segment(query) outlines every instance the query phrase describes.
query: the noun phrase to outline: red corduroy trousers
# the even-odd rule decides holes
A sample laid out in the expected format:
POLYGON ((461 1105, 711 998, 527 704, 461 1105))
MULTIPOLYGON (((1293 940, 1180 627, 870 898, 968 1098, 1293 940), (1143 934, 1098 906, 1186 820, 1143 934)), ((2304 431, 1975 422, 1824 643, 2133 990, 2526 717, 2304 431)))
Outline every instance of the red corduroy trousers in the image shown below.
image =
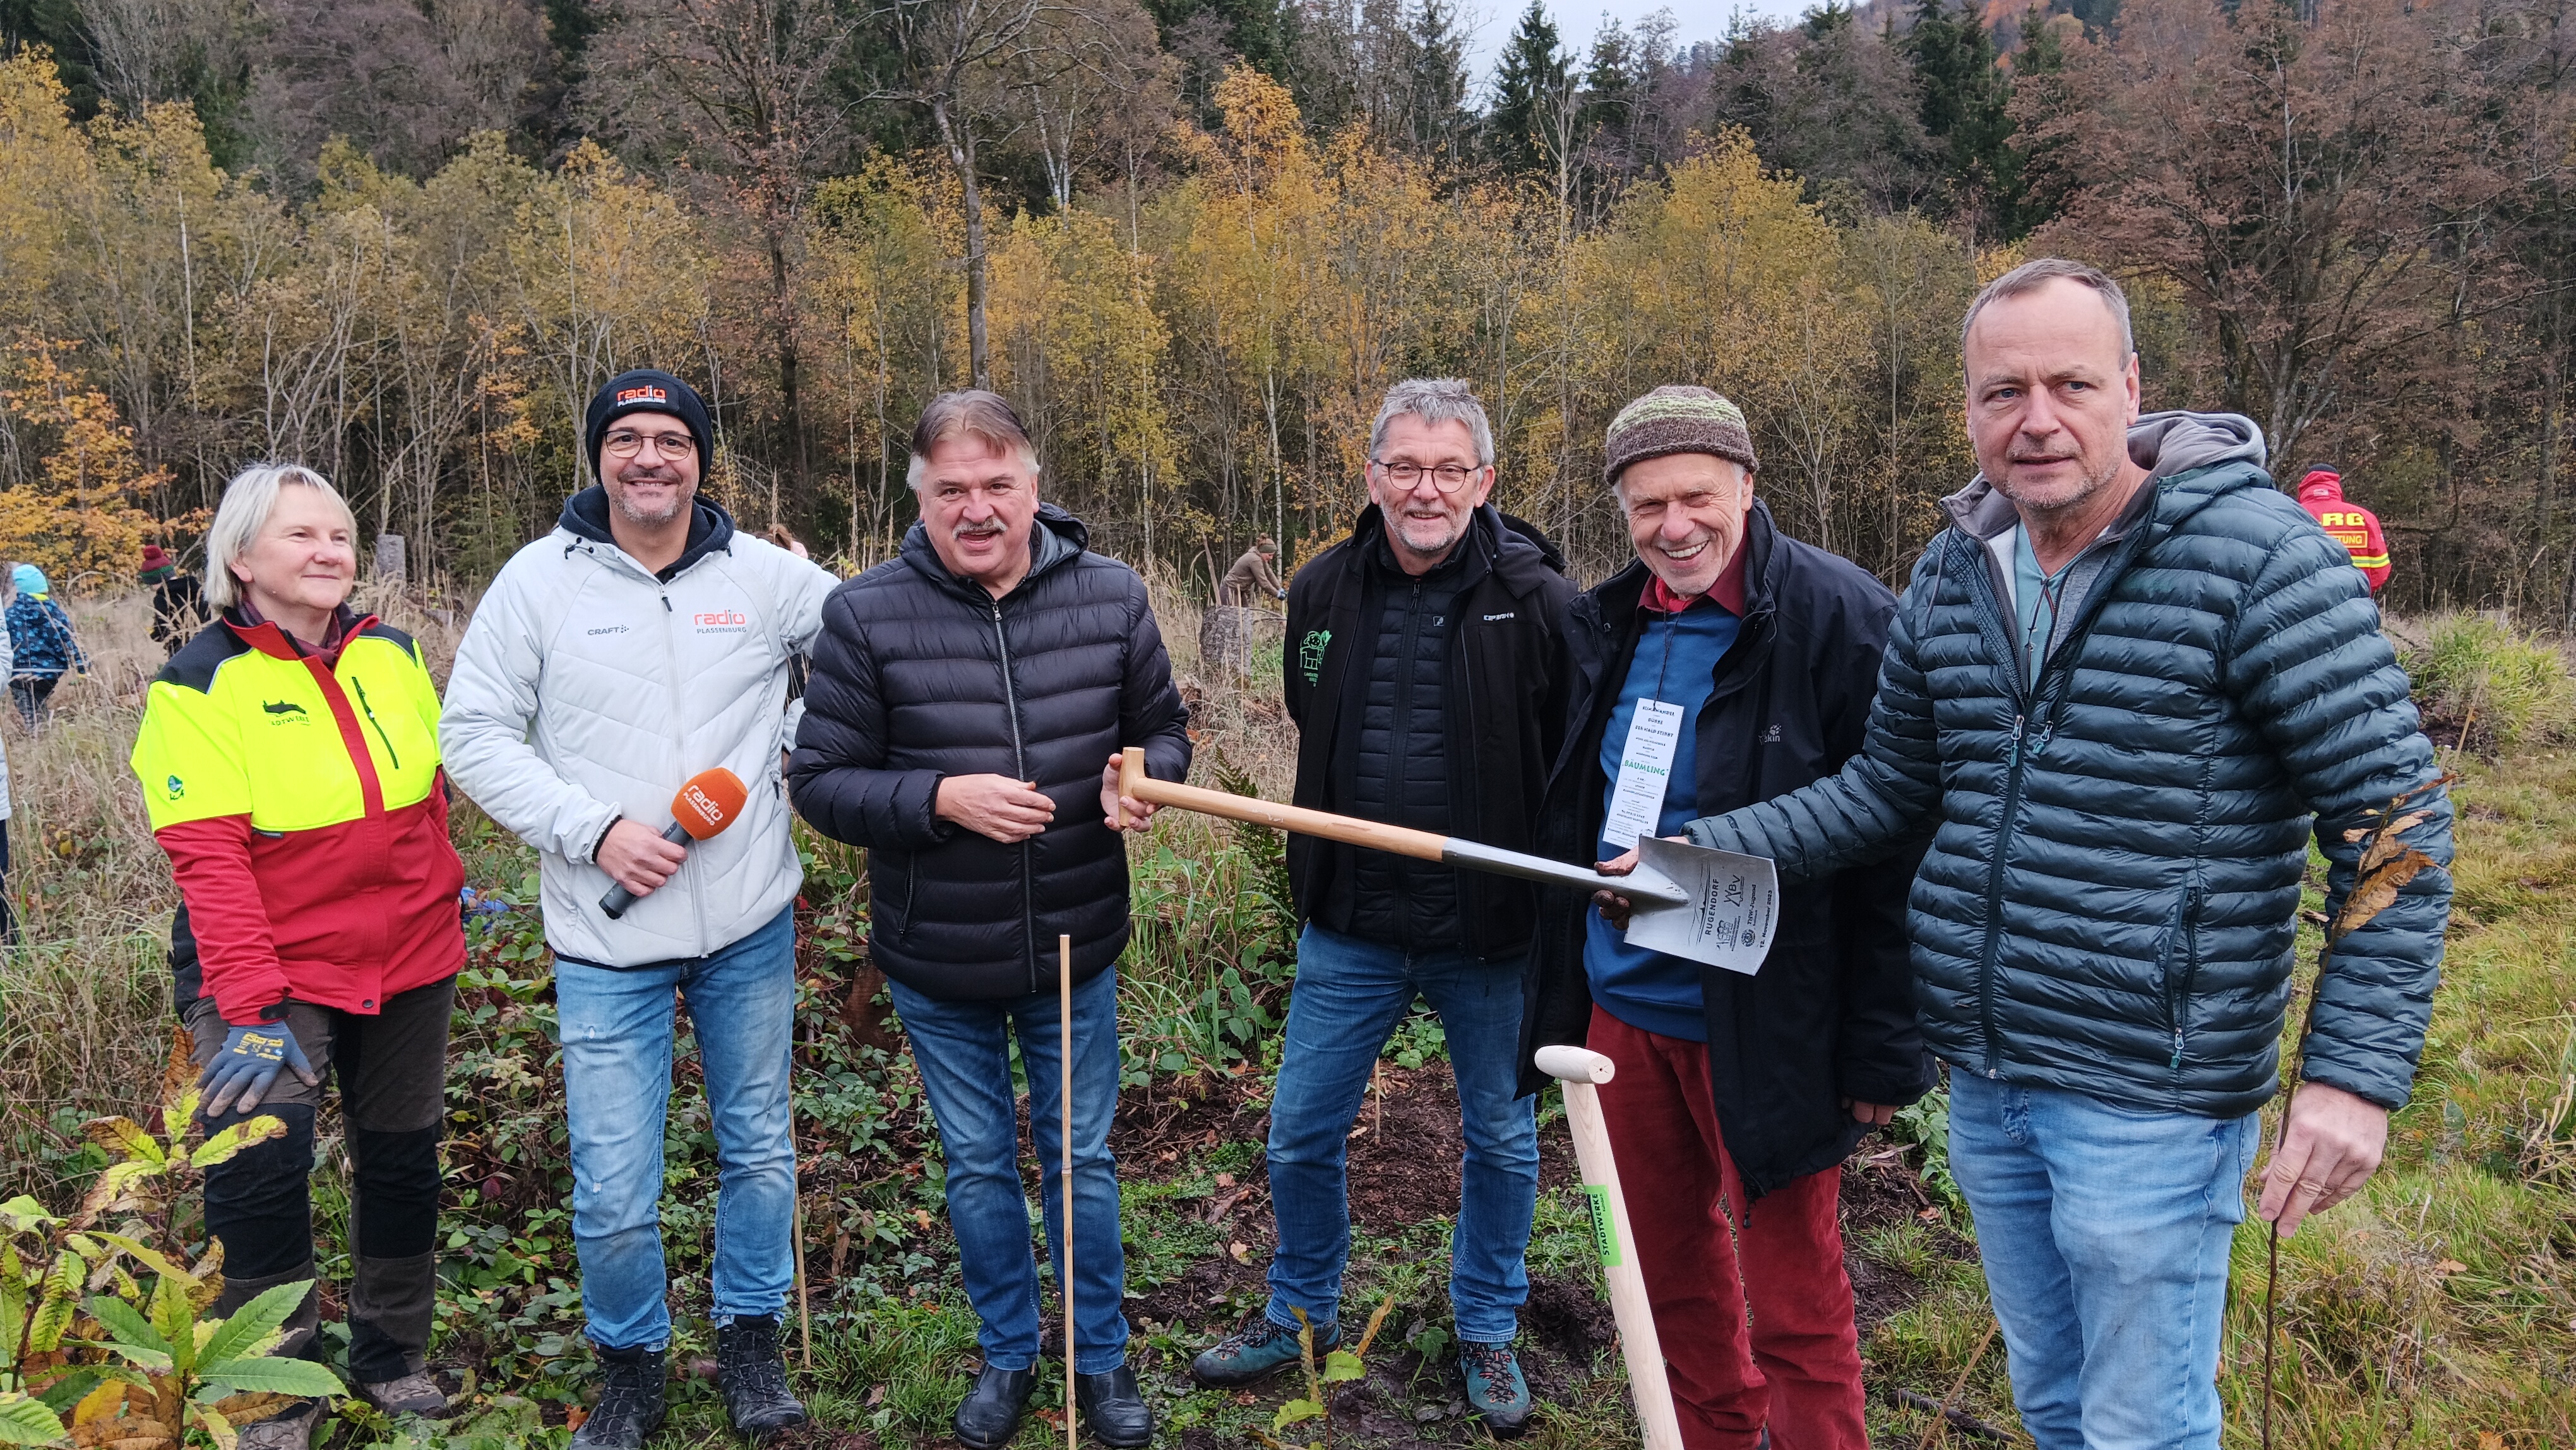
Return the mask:
POLYGON ((1587 1045, 1616 1063, 1616 1077, 1599 1090, 1686 1450, 1732 1450, 1755 1446, 1767 1424, 1773 1450, 1869 1450, 1852 1292, 1838 1224, 1838 1167, 1800 1178, 1750 1203, 1722 1140, 1711 1093, 1707 1046, 1633 1028, 1595 1006, 1587 1045))

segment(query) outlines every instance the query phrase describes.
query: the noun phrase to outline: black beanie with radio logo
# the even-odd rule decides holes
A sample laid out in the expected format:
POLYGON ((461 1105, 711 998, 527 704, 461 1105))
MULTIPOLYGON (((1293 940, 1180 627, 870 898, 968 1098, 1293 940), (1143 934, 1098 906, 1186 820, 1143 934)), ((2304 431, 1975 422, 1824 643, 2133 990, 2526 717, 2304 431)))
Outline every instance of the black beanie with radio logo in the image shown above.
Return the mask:
POLYGON ((650 368, 623 372, 603 386, 589 403, 585 419, 586 449, 596 475, 599 470, 603 439, 614 422, 635 413, 659 413, 676 419, 685 425, 695 441, 701 474, 712 464, 712 426, 704 401, 691 386, 670 373, 650 368))

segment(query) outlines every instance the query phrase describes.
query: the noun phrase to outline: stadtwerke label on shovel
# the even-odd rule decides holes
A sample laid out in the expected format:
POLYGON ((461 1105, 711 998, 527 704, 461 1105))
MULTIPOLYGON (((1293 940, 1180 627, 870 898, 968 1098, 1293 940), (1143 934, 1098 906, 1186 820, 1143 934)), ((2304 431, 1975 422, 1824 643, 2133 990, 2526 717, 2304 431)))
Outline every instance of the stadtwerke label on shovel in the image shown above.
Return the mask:
POLYGON ((1687 904, 1676 906, 1638 904, 1625 934, 1629 943, 1749 975, 1758 972, 1774 939, 1778 918, 1778 886, 1774 864, 1766 859, 1650 837, 1638 839, 1639 876, 1651 871, 1679 888, 1687 904))

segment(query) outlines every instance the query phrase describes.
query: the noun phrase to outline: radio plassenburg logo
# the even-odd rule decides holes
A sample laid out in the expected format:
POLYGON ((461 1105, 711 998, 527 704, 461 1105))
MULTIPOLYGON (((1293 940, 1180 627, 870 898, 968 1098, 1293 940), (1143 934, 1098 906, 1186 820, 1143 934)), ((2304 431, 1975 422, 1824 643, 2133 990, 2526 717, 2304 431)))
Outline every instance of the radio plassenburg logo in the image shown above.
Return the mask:
POLYGON ((666 390, 658 386, 645 385, 621 390, 615 395, 615 403, 620 406, 640 402, 665 402, 669 400, 666 390))
POLYGON ((723 610, 695 613, 692 618, 697 633, 742 633, 747 631, 748 617, 739 611, 723 610))
POLYGON ((685 798, 693 812, 699 816, 707 828, 711 829, 724 823, 727 817, 723 805, 694 785, 690 785, 685 791, 685 798))

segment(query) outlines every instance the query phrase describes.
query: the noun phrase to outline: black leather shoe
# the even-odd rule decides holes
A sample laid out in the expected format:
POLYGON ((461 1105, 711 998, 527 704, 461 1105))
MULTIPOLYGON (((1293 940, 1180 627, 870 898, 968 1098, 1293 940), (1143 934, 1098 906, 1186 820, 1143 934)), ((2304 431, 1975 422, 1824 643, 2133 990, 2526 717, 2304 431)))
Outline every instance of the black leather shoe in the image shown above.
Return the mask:
POLYGON ((959 1440, 974 1450, 998 1450, 1009 1443, 1017 1431, 1037 1378, 1034 1369, 1004 1370, 987 1366, 979 1373, 975 1386, 954 1415, 953 1426, 959 1440))
POLYGON ((1100 1374, 1077 1374, 1074 1393, 1085 1426, 1096 1440, 1111 1447, 1141 1447, 1151 1445, 1153 1430, 1152 1412, 1142 1399, 1133 1371, 1125 1366, 1100 1374))
POLYGON ((663 1419, 665 1404, 665 1353, 658 1349, 603 1349, 596 1350, 604 1384, 599 1399, 571 1442, 579 1450, 641 1450, 647 1438, 663 1419))
POLYGON ((777 1343, 779 1323, 774 1316, 734 1318, 719 1327, 717 1349, 719 1386, 734 1429, 759 1440, 807 1421, 807 1411, 788 1389, 783 1355, 777 1343))

